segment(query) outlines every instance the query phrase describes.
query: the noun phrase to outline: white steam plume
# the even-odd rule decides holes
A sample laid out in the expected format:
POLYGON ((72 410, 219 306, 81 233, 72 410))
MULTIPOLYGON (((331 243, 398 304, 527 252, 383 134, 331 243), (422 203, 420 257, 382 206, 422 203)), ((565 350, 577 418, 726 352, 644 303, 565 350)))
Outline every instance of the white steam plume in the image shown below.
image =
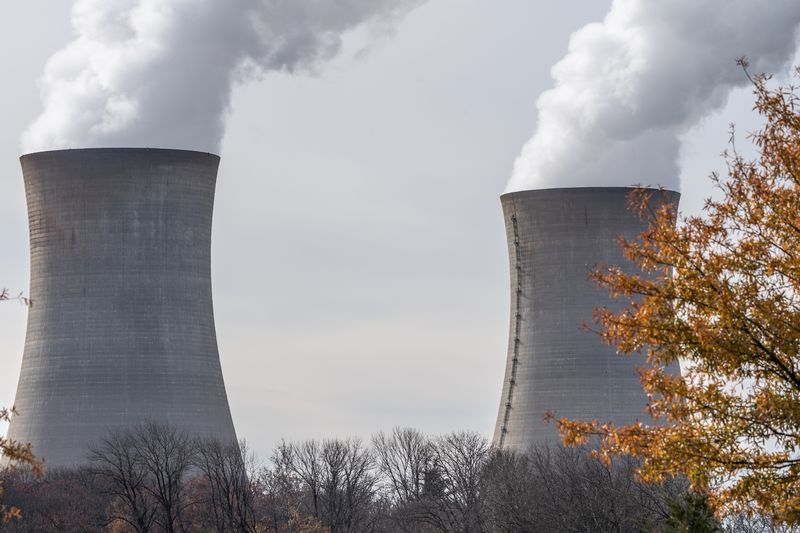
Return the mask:
POLYGON ((535 133, 518 158, 507 191, 553 187, 655 185, 678 189, 680 135, 708 113, 724 105, 732 88, 748 83, 734 59, 747 55, 753 72, 775 73, 784 68, 795 50, 795 33, 800 17, 800 0, 615 0, 603 21, 585 26, 570 37, 568 54, 551 69, 556 85, 538 98, 538 125, 535 133))
POLYGON ((23 135, 22 144, 25 152, 54 149, 117 146, 182 148, 213 152, 219 151, 233 85, 272 71, 312 70, 341 51, 343 34, 363 26, 376 33, 389 31, 394 22, 425 0, 77 0, 72 10, 73 40, 49 59, 41 83, 44 110, 23 135))

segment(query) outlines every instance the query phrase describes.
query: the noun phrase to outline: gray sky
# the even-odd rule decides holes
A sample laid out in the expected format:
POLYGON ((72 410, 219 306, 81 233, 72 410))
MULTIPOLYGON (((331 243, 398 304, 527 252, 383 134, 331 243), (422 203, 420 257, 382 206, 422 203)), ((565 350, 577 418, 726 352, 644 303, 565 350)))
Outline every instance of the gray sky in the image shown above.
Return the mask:
MULTIPOLYGON (((605 14, 610 1, 566 0, 557 3, 522 0, 430 0, 400 24, 396 34, 360 56, 357 44, 314 76, 275 74, 236 90, 223 144, 214 223, 212 262, 217 333, 229 399, 238 434, 264 455, 280 439, 369 434, 399 424, 434 433, 467 428, 489 434, 494 425, 505 362, 508 312, 507 259, 499 200, 516 157, 536 126, 535 102, 538 94, 551 86, 550 67, 565 54, 570 33, 605 14)), ((3 75, 0 132, 0 285, 27 292, 29 263, 24 195, 18 161, 20 134, 42 109, 36 86, 46 58, 69 40, 69 3, 30 0, 4 4, 0 16, 0 69, 3 75)), ((718 155, 727 143, 727 124, 735 121, 743 132, 755 126, 748 91, 736 91, 725 108, 688 133, 682 154, 683 212, 695 213, 710 190, 705 176, 720 165, 718 155)), ((8 302, 0 306, 0 406, 13 403, 24 341, 26 308, 8 302)))

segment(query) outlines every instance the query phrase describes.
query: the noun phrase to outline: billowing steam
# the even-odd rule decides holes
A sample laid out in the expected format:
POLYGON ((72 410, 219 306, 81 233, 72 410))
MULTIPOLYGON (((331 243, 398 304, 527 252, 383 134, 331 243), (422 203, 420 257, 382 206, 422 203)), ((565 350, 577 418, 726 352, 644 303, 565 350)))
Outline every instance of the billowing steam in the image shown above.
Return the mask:
POLYGON ((388 32, 394 22, 425 0, 77 0, 72 11, 73 40, 48 60, 42 81, 43 112, 23 135, 22 145, 26 152, 74 147, 136 146, 178 148, 218 152, 233 85, 272 71, 312 70, 341 51, 343 34, 364 26, 373 34, 388 32))
POLYGON ((571 35, 568 54, 551 69, 556 85, 538 98, 538 128, 517 159, 507 191, 550 187, 656 185, 677 189, 680 135, 708 113, 724 105, 732 88, 748 83, 734 59, 747 55, 753 72, 775 73, 785 68, 795 49, 795 33, 800 17, 799 0, 771 0, 767 2, 748 0, 615 0, 603 22, 590 24, 571 35))

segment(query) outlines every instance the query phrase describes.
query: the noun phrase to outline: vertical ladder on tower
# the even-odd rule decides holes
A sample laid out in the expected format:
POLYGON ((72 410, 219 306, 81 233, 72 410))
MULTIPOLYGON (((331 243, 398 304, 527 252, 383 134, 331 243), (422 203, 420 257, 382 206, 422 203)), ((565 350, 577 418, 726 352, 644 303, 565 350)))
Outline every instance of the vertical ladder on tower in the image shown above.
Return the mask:
POLYGON ((516 275, 516 285, 514 303, 514 310, 515 322, 513 342, 514 342, 510 376, 509 378, 505 408, 499 443, 499 449, 503 448, 506 435, 508 432, 508 423, 511 415, 513 395, 516 384, 516 377, 519 360, 519 354, 521 326, 521 316, 520 308, 522 293, 522 284, 521 280, 522 274, 518 220, 515 212, 511 217, 513 232, 514 256, 516 275))

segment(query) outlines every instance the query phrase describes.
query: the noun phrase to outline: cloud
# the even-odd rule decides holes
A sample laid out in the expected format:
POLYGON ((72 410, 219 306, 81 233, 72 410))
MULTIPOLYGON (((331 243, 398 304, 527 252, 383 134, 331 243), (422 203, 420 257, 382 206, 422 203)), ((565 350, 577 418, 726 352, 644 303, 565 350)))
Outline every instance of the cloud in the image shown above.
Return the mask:
POLYGON ((191 149, 218 153, 234 86, 275 71, 313 71, 341 52, 344 34, 363 27, 370 33, 388 30, 422 0, 77 0, 72 11, 73 40, 48 60, 41 82, 43 111, 23 134, 22 145, 25 152, 67 148, 134 146, 191 149))
POLYGON ((753 72, 773 73, 785 68, 795 49, 795 36, 800 18, 800 3, 795 0, 772 0, 763 3, 750 0, 615 0, 602 22, 589 24, 572 34, 567 55, 552 68, 554 87, 538 97, 538 128, 517 159, 506 191, 556 187, 597 186, 627 186, 639 183, 678 189, 680 135, 708 114, 724 105, 731 90, 748 82, 734 59, 747 55, 753 72))

